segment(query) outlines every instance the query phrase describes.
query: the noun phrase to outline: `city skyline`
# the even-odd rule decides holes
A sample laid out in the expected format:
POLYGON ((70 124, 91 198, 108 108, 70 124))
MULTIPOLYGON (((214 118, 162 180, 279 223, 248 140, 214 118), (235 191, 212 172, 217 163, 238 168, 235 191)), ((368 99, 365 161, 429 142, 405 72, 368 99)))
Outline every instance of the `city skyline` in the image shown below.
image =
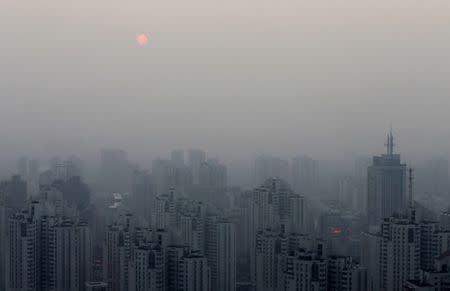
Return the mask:
POLYGON ((125 1, 121 0, 35 1, 0 0, 0 291, 450 291, 450 37, 450 0, 226 0, 125 1))

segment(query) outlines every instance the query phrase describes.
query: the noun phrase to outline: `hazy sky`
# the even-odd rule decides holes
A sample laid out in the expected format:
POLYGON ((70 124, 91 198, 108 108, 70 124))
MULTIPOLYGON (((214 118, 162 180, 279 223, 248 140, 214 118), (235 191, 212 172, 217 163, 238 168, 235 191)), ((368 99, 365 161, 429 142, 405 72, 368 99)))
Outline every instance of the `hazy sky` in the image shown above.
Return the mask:
POLYGON ((401 152, 449 154, 450 144, 450 0, 344 0, 326 1, 210 0, 128 1, 120 0, 34 1, 0 0, 0 7, 0 148, 2 156, 22 152, 44 152, 60 147, 72 150, 109 146, 125 148, 133 155, 166 153, 176 147, 201 147, 218 156, 230 159, 264 153, 291 155, 303 153, 328 157, 362 153, 373 154, 383 150, 384 135, 390 124, 395 127, 401 152), (148 45, 140 47, 134 39, 140 33, 147 33, 150 39, 148 45))

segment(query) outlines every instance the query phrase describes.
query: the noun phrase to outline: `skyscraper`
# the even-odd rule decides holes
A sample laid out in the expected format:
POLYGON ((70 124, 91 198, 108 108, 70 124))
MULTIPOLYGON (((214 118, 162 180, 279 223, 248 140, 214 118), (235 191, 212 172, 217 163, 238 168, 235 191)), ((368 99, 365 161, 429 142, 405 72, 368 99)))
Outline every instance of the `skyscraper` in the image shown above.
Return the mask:
POLYGON ((217 260, 217 283, 215 290, 222 291, 232 291, 236 290, 236 238, 235 225, 230 222, 218 222, 216 226, 216 234, 217 242, 216 240, 217 260))
POLYGON ((199 178, 199 184, 203 186, 216 188, 223 189, 227 184, 227 170, 225 166, 219 163, 218 159, 209 159, 200 165, 199 178))
POLYGON ((13 214, 9 221, 9 249, 7 263, 7 286, 8 290, 36 290, 38 287, 38 252, 37 248, 38 244, 37 229, 37 222, 34 217, 27 212, 13 214))
POLYGON ((132 192, 133 208, 136 214, 146 219, 148 223, 151 223, 151 215, 154 208, 154 204, 156 196, 156 187, 154 181, 152 177, 148 171, 139 171, 135 170, 133 175, 132 188, 132 192))
POLYGON ((387 150, 386 154, 373 157, 373 163, 368 169, 368 199, 367 203, 368 213, 368 220, 369 226, 378 226, 384 218, 389 217, 395 213, 402 212, 406 206, 406 165, 401 163, 400 154, 393 154, 394 142, 392 131, 387 135, 387 142, 386 144, 387 150))
POLYGON ((366 290, 371 291, 376 291, 380 290, 380 284, 381 280, 380 273, 380 263, 381 241, 382 237, 378 234, 368 233, 363 233, 361 236, 361 247, 360 262, 361 266, 367 270, 367 281, 366 290))
POLYGON ((192 179, 190 169, 182 164, 174 162, 168 159, 161 159, 159 158, 152 161, 152 179, 153 177, 156 193, 160 195, 168 193, 170 188, 175 188, 178 192, 182 192, 187 185, 191 184, 192 179))
POLYGON ((276 157, 268 156, 258 156, 255 161, 255 173, 256 185, 260 185, 270 178, 277 177, 281 178, 285 180, 289 180, 289 161, 285 160, 276 157))
POLYGON ((306 233, 307 227, 307 223, 306 202, 304 197, 299 195, 294 194, 289 197, 289 232, 294 233, 306 233))
POLYGON ((117 149, 106 149, 101 152, 101 156, 102 184, 104 190, 111 192, 128 192, 131 187, 131 167, 127 159, 127 155, 125 151, 117 149))
POLYGON ((90 281, 91 259, 89 226, 85 223, 76 223, 70 220, 66 220, 57 225, 55 229, 55 234, 56 242, 55 246, 56 284, 57 290, 84 290, 86 281, 90 281))
POLYGON ((224 291, 232 291, 236 290, 236 232, 234 223, 226 221, 222 221, 218 216, 208 216, 206 224, 206 256, 208 260, 208 264, 211 269, 211 288, 215 290, 224 291))
POLYGON ((298 193, 300 193, 303 195, 309 195, 317 188, 318 178, 318 161, 306 156, 296 156, 292 161, 291 173, 293 190, 298 193))
POLYGON ((368 156, 360 156, 355 159, 353 175, 353 181, 355 189, 355 195, 356 205, 360 212, 367 214, 367 170, 371 163, 371 158, 368 156))
POLYGON ((15 175, 9 180, 0 182, 0 194, 3 198, 5 202, 5 206, 11 208, 20 210, 25 206, 27 198, 27 185, 25 181, 19 175, 15 175))
POLYGON ((128 270, 131 253, 131 232, 127 223, 124 225, 112 225, 108 226, 105 243, 103 249, 104 275, 104 280, 108 285, 108 290, 111 291, 128 290, 128 285, 129 281, 128 270))
POLYGON ((173 150, 171 153, 171 160, 174 165, 178 167, 182 167, 185 165, 184 156, 184 151, 182 150, 173 150))
POLYGON ((205 152, 202 151, 197 149, 194 149, 189 152, 189 165, 191 168, 193 180, 193 184, 195 185, 199 184, 200 168, 201 164, 206 161, 206 156, 205 152))

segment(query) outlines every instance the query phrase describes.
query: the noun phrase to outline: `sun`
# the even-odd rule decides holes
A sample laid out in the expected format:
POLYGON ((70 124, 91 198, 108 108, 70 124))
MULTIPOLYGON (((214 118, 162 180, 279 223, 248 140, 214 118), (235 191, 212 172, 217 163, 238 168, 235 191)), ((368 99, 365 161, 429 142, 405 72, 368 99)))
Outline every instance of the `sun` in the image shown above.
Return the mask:
POLYGON ((139 34, 136 38, 136 42, 140 45, 143 46, 147 44, 149 39, 147 35, 144 33, 139 34))

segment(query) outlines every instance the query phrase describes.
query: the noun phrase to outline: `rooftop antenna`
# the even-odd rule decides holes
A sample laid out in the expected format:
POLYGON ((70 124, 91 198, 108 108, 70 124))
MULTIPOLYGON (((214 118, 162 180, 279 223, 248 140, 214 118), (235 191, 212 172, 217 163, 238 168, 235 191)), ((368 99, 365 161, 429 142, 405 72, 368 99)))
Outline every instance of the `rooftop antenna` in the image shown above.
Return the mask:
POLYGON ((411 168, 409 168, 409 206, 412 207, 414 206, 413 195, 413 178, 414 180, 413 173, 413 169, 411 168))
POLYGON ((387 149, 387 155, 391 156, 393 155, 394 141, 393 135, 392 132, 392 125, 390 128, 390 131, 387 136, 387 143, 385 144, 387 149))
POLYGON ((415 210, 413 196, 413 182, 414 178, 413 173, 413 169, 411 168, 409 168, 409 204, 410 216, 410 220, 413 222, 415 222, 416 217, 415 216, 415 210))

